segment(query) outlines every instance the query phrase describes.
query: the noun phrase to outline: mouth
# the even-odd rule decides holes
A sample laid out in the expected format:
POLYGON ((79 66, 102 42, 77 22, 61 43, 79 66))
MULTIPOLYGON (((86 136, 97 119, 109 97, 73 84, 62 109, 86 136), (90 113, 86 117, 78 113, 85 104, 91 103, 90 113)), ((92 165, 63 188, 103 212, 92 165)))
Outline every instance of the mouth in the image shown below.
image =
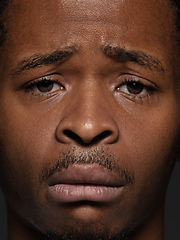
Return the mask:
POLYGON ((121 179, 117 174, 102 167, 96 164, 88 165, 83 164, 79 164, 68 167, 68 169, 64 169, 60 172, 56 172, 48 181, 48 198, 58 203, 69 203, 83 201, 102 202, 106 203, 114 201, 122 195, 123 188, 125 185, 125 180, 122 176, 121 179))

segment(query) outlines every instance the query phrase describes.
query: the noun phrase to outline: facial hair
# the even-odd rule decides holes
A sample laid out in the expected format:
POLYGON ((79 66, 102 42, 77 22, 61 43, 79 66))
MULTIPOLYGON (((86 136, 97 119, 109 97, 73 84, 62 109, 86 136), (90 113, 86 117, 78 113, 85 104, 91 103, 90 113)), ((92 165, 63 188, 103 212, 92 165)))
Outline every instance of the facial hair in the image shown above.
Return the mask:
MULTIPOLYGON (((53 175, 57 172, 60 172, 66 169, 70 166, 80 164, 97 164, 104 168, 114 172, 120 177, 125 179, 127 185, 133 185, 134 181, 134 176, 133 172, 127 169, 126 167, 119 165, 117 159, 111 154, 103 148, 96 148, 86 151, 79 150, 76 146, 66 151, 61 151, 55 161, 43 167, 42 171, 39 175, 39 180, 41 183, 45 182, 53 175)), ((76 219, 76 227, 72 225, 66 226, 63 230, 60 226, 60 232, 53 232, 47 229, 43 233, 43 238, 46 240, 128 240, 131 234, 133 227, 129 228, 125 226, 123 229, 116 229, 116 231, 111 232, 105 224, 98 222, 84 222, 76 219)), ((97 203, 83 201, 85 202, 82 204, 92 205, 97 203)), ((73 203, 76 205, 81 203, 73 203)))
POLYGON ((110 171, 114 172, 121 178, 125 178, 127 184, 133 185, 134 181, 134 173, 126 168, 126 167, 119 165, 117 159, 111 154, 106 150, 103 148, 96 148, 86 151, 79 150, 77 147, 73 147, 75 148, 72 148, 67 151, 61 151, 56 159, 53 163, 48 163, 48 165, 45 165, 39 175, 39 179, 40 183, 45 182, 53 175, 57 172, 61 172, 62 170, 66 169, 70 166, 77 164, 97 164, 102 167, 110 171))
POLYGON ((103 230, 98 229, 96 223, 91 224, 91 223, 87 224, 82 224, 85 226, 79 231, 71 226, 68 231, 64 231, 64 233, 60 234, 59 234, 52 232, 48 232, 48 231, 44 234, 43 235, 43 239, 46 240, 129 240, 132 232, 132 228, 131 230, 125 227, 120 231, 115 233, 112 233, 110 234, 105 226, 103 227, 101 226, 103 230))

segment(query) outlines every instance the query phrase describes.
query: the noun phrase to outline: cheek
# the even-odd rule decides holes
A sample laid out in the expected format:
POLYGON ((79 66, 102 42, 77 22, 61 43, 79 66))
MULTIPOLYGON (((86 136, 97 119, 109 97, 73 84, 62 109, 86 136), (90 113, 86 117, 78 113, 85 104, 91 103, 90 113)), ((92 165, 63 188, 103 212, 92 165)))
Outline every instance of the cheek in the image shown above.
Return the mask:
MULTIPOLYGON (((126 149, 126 158, 134 172, 135 178, 135 192, 140 198, 137 197, 136 201, 139 202, 143 201, 149 199, 154 199, 154 201, 159 198, 159 202, 163 198, 165 193, 170 176, 175 162, 175 158, 178 148, 179 137, 178 124, 178 118, 176 117, 169 120, 169 115, 165 113, 161 112, 161 116, 157 113, 152 117, 147 118, 142 121, 136 121, 136 124, 132 124, 127 128, 132 130, 131 131, 127 130, 128 132, 124 137, 124 149, 126 149)), ((175 114, 169 109, 169 113, 172 117, 175 114)))
POLYGON ((1 180, 1 184, 2 188, 7 196, 11 199, 13 193, 14 194, 13 199, 21 193, 21 197, 18 197, 29 201, 32 196, 32 199, 36 193, 37 195, 37 189, 39 185, 39 175, 41 171, 43 165, 47 162, 49 162, 56 157, 55 152, 52 146, 54 139, 52 125, 53 127, 53 121, 51 122, 52 126, 46 122, 45 118, 37 117, 34 112, 34 116, 30 116, 29 112, 25 110, 23 114, 22 111, 13 110, 13 108, 9 108, 8 114, 2 114, 1 120, 0 131, 0 146, 1 150, 0 152, 1 180))

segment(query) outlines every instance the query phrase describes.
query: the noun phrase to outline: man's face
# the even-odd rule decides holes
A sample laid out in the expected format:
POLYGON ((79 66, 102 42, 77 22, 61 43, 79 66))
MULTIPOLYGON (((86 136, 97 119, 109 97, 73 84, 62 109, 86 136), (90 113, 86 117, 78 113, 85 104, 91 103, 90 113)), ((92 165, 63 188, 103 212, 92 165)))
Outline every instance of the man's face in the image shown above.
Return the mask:
POLYGON ((126 230, 131 231, 137 228, 159 228, 158 224, 162 216, 165 191, 177 150, 176 146, 179 136, 179 88, 177 66, 177 54, 176 44, 172 36, 174 29, 170 9, 166 1, 124 0, 126 1, 85 0, 77 1, 49 0, 27 1, 18 0, 7 8, 7 19, 6 26, 8 30, 4 47, 1 49, 0 84, 0 128, 1 158, 1 183, 8 205, 10 219, 15 219, 14 226, 19 221, 19 230, 25 224, 43 233, 50 232, 67 236, 69 231, 77 234, 77 239, 84 238, 83 232, 100 236, 103 231, 110 236, 126 230))

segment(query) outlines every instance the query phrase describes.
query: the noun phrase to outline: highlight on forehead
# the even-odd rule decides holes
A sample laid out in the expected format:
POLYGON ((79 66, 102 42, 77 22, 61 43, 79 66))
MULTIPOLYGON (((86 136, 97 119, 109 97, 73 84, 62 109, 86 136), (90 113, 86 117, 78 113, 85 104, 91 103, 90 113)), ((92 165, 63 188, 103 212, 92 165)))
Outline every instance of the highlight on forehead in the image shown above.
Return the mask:
MULTIPOLYGON (((113 1, 109 1, 111 2, 105 0, 97 1, 91 1, 87 0, 81 1, 72 0, 70 1, 58 0, 57 2, 59 1, 59 5, 62 5, 62 7, 60 8, 64 9, 65 7, 63 6, 66 6, 67 10, 67 12, 70 8, 72 12, 75 12, 71 5, 76 6, 80 5, 78 6, 83 10, 87 9, 84 7, 88 4, 93 6, 92 11, 94 11, 97 9, 99 13, 100 14, 96 14, 99 16, 104 14, 104 11, 101 11, 100 6, 104 6, 105 9, 110 9, 107 11, 113 11, 115 16, 118 14, 114 11, 117 11, 117 7, 116 6, 118 1, 117 0, 113 1), (98 8, 100 9, 99 11, 98 8)), ((26 4, 26 1, 18 0, 20 1, 12 0, 14 1, 4 0, 0 0, 0 19, 1 21, 2 19, 3 13, 9 3, 10 7, 8 7, 8 13, 10 10, 10 15, 11 15, 16 12, 15 11, 16 8, 13 6, 20 5, 21 5, 21 1, 24 5, 24 8, 30 6, 26 4)), ((176 18, 179 20, 175 22, 180 25, 180 16, 179 18, 180 5, 179 0, 169 0, 163 1, 165 0, 159 0, 161 6, 164 2, 169 4, 168 5, 171 7, 173 6, 177 8, 178 10, 176 18)), ((138 2, 138 0, 134 1, 130 0, 127 2, 131 2, 132 1, 134 5, 138 2)), ((0 21, 0 30, 3 25, 3 21, 2 22, 0 21)), ((76 21, 78 21, 79 14, 76 17, 75 15, 76 21)), ((122 5, 120 4, 126 1, 119 1, 119 5, 122 5)), ((111 16, 108 16, 108 19, 114 16, 113 15, 112 13, 111 16)), ((7 20, 7 16, 5 16, 4 19, 7 20)), ((48 4, 44 4, 44 6, 48 6, 48 4)), ((66 15, 65 16, 66 18, 67 13, 65 12, 66 15)), ((46 2, 46 1, 47 0, 43 1, 46 2)), ((89 20, 91 20, 90 17, 89 20)), ((85 15, 87 14, 82 14, 85 15)))

